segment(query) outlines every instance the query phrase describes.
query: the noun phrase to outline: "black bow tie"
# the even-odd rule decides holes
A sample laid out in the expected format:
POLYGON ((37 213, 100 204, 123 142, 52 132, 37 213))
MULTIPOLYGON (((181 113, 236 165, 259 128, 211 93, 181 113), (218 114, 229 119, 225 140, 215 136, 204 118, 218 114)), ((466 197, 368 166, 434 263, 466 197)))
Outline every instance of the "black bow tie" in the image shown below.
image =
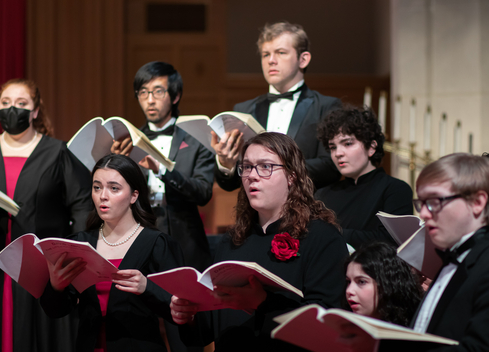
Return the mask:
POLYGON ((460 263, 457 259, 460 255, 469 249, 473 247, 476 242, 476 237, 477 236, 473 235, 459 247, 456 249, 452 251, 448 249, 444 251, 437 249, 435 249, 436 252, 442 260, 443 262, 443 266, 445 266, 451 263, 458 265, 460 265, 460 263))
POLYGON ((145 133, 150 140, 156 139, 159 135, 173 136, 173 134, 175 126, 173 123, 172 125, 162 130, 158 131, 153 131, 148 129, 145 133))
POLYGON ((275 102, 280 99, 286 99, 293 100, 293 95, 298 92, 301 91, 302 91, 303 85, 296 90, 295 91, 291 91, 280 94, 267 93, 267 97, 268 101, 272 103, 275 102))

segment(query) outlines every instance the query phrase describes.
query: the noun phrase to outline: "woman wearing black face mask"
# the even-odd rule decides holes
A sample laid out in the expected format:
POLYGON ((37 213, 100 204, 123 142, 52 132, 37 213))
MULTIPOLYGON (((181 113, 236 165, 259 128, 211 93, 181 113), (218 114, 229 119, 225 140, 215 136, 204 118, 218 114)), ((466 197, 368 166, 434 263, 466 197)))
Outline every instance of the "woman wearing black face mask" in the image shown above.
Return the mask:
MULTIPOLYGON (((31 81, 23 79, 14 79, 5 83, 0 89, 0 122, 4 131, 0 137, 0 189, 17 203, 21 209, 15 217, 0 209, 0 249, 25 233, 34 232, 39 238, 52 237, 62 237, 84 229, 86 217, 91 209, 91 183, 89 171, 68 151, 64 142, 51 138, 52 129, 48 120, 36 85, 31 81)), ((35 299, 7 276, 1 274, 2 328, 2 351, 71 351, 74 343, 73 335, 76 330, 73 317, 56 320, 49 319, 44 313, 35 299)))

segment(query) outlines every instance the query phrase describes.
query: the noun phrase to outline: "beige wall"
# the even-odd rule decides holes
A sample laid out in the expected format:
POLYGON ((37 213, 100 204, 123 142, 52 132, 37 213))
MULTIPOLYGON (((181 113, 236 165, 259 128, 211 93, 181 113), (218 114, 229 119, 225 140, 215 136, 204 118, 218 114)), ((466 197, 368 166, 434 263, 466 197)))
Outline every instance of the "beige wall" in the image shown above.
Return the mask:
MULTIPOLYGON (((461 151, 469 152, 469 134, 473 134, 473 153, 478 154, 489 150, 488 128, 489 84, 489 27, 489 4, 485 0, 392 0, 392 98, 399 94, 402 99, 402 144, 406 145, 409 137, 409 101, 414 98, 417 102, 416 111, 416 151, 423 154, 424 134, 424 113, 428 104, 432 107, 431 139, 432 155, 436 158, 440 157, 440 120, 443 113, 447 115, 447 128, 445 154, 455 152, 454 129, 457 123, 461 121, 462 133, 461 151)), ((406 166, 401 165, 397 175, 407 180, 408 171, 406 166)))

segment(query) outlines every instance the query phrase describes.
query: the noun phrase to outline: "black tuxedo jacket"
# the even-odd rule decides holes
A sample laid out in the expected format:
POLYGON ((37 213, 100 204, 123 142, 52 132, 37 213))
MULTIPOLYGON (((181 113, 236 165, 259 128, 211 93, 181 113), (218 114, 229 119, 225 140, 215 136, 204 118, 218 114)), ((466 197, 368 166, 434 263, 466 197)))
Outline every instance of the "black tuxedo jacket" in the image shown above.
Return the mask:
MULTIPOLYGON (((175 167, 173 171, 168 171, 162 176, 162 180, 165 184, 164 213, 164 219, 159 227, 160 231, 170 234, 181 246, 184 254, 186 265, 192 266, 201 271, 212 263, 209 246, 203 224, 198 211, 198 206, 203 206, 209 202, 212 196, 214 157, 212 153, 194 138, 176 126, 173 135, 169 158, 175 162, 175 167)), ((147 124, 140 129, 144 132, 149 130, 147 124)))
MULTIPOLYGON (((339 99, 322 95, 304 85, 292 117, 287 134, 297 143, 304 156, 309 175, 318 189, 339 180, 340 174, 332 161, 329 153, 317 138, 317 124, 325 117, 328 112, 339 107, 341 103, 339 99)), ((269 103, 265 94, 254 99, 236 104, 233 111, 236 111, 251 114, 262 126, 266 127, 268 119, 269 103)), ((236 172, 231 177, 223 174, 216 165, 215 170, 216 182, 225 190, 230 191, 239 188, 241 181, 236 172)))
MULTIPOLYGON (((448 352, 489 351, 489 227, 483 227, 477 231, 475 235, 483 235, 484 237, 479 239, 466 258, 459 266, 443 293, 435 309, 426 332, 459 341, 459 346, 432 345, 429 347, 419 344, 410 351, 438 351, 448 352)), ((413 328, 419 312, 419 308, 411 323, 413 328)), ((404 348, 399 349, 405 351, 409 346, 403 341, 404 348)), ((381 343, 381 351, 388 351, 381 343)), ((395 350, 398 351, 401 344, 397 344, 395 350)))
MULTIPOLYGON (((475 235, 486 235, 476 243, 465 260, 459 266, 440 299, 429 324, 427 332, 460 341, 460 346, 446 347, 438 349, 442 351, 489 351, 489 231, 488 227, 483 227, 477 231, 475 235)), ((413 319, 413 324, 416 319, 417 313, 413 319)))

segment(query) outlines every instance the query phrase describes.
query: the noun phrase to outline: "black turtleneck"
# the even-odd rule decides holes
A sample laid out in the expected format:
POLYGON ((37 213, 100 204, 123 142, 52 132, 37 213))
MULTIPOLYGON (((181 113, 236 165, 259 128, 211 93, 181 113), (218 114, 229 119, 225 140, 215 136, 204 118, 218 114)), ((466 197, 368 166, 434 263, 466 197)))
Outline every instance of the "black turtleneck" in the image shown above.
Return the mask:
POLYGON ((344 274, 343 263, 348 254, 345 241, 334 226, 321 220, 314 220, 309 223, 307 235, 301 239, 298 251, 300 255, 284 261, 277 259, 271 251, 271 243, 275 235, 279 233, 280 219, 268 226, 265 233, 257 223, 253 224, 250 235, 241 246, 233 245, 230 237, 226 235, 216 251, 215 263, 226 260, 238 260, 255 262, 278 276, 303 292, 304 299, 290 292, 267 292, 267 298, 252 315, 243 311, 228 309, 200 313, 196 315, 197 326, 192 330, 185 331, 184 341, 190 344, 208 343, 216 340, 216 350, 229 351, 304 351, 298 347, 270 338, 271 330, 278 325, 272 319, 278 315, 307 304, 317 303, 327 308, 340 307, 341 299, 344 294, 344 274), (204 328, 212 322, 210 331, 204 328))
POLYGON ((327 207, 333 210, 336 214, 346 240, 353 247, 358 248, 361 244, 376 241, 381 241, 396 245, 395 241, 391 237, 375 215, 379 211, 385 212, 396 215, 413 215, 412 198, 413 194, 409 185, 405 182, 387 175, 382 168, 378 168, 359 177, 356 185, 353 179, 346 178, 331 185, 320 189, 315 193, 315 198, 324 202, 327 207))

